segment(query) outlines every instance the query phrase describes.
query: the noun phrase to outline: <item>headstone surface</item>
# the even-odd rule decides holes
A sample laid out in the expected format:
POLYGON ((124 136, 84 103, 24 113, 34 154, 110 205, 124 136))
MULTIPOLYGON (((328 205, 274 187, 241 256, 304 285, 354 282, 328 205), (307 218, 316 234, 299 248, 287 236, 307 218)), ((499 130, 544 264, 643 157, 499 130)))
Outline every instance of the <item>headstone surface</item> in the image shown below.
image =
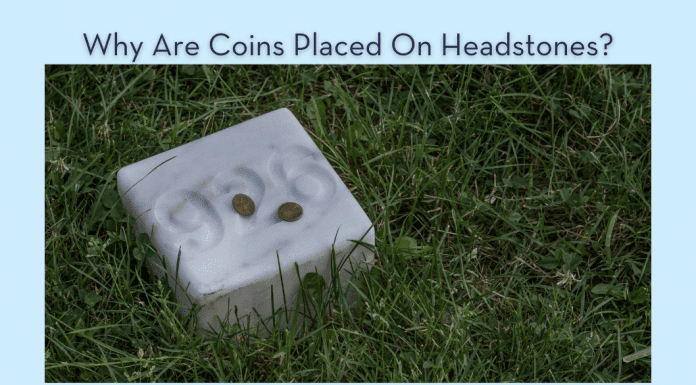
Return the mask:
MULTIPOLYGON (((289 110, 280 109, 125 167, 118 172, 118 187, 126 208, 137 220, 137 233, 146 232, 161 256, 148 261, 153 272, 161 278, 165 272, 160 260, 165 259, 169 282, 187 312, 193 302, 204 307, 198 314, 198 324, 202 329, 220 331, 219 321, 230 317, 230 324, 236 323, 235 306, 241 322, 253 325, 259 320, 256 312, 263 319, 271 315, 271 285, 276 309, 283 304, 278 258, 281 266, 287 304, 293 306, 300 288, 294 263, 299 266, 300 276, 316 270, 329 281, 332 244, 338 262, 347 258, 340 276, 344 289, 350 277, 350 269, 373 261, 374 253, 352 240, 374 245, 374 234, 368 217, 306 132, 289 110), (233 198, 241 193, 253 201, 254 213, 244 217, 234 209, 233 198), (279 209, 287 202, 301 206, 301 217, 293 221, 279 217, 279 209)), ((250 207, 248 201, 237 199, 234 204, 250 207)))

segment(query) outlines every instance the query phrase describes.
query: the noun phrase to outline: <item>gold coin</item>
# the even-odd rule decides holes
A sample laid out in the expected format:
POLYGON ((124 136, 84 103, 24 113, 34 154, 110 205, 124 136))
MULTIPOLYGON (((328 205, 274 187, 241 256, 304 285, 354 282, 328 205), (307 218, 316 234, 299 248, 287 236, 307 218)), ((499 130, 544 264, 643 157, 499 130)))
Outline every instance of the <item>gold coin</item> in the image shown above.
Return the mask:
POLYGON ((283 220, 289 222, 293 222, 298 220, 302 217, 303 211, 302 207, 298 204, 293 202, 286 202, 279 207, 278 212, 278 216, 283 220))
POLYGON ((255 205, 252 199, 248 196, 244 194, 238 194, 233 197, 232 204, 233 208, 241 215, 247 217, 245 216, 250 216, 254 214, 255 210, 255 205))

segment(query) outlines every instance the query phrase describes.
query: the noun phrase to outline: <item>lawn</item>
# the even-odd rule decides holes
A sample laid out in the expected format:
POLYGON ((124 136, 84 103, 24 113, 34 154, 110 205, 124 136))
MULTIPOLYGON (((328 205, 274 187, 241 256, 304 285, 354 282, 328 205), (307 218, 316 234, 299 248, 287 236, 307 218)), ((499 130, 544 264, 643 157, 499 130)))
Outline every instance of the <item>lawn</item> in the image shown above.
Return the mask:
POLYGON ((49 66, 45 69, 45 376, 47 382, 121 381, 400 382, 651 382, 651 305, 651 68, 644 66, 49 66), (125 212, 116 192, 116 173, 122 167, 284 106, 296 115, 376 226, 375 265, 360 281, 359 309, 328 311, 299 331, 276 330, 268 336, 235 335, 205 338, 195 333, 194 317, 181 318, 166 282, 151 280, 144 263, 143 244, 131 233, 132 219, 125 212))

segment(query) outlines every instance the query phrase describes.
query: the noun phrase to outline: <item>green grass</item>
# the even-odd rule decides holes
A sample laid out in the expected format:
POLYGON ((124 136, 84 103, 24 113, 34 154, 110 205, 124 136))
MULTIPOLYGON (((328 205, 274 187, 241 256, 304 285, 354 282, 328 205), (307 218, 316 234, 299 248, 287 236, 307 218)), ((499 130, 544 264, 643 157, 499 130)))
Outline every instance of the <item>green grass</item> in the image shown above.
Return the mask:
POLYGON ((328 381, 651 382, 651 360, 643 354, 622 359, 651 346, 651 169, 651 75, 650 66, 223 66, 50 66, 46 68, 45 381, 82 381, 328 381), (115 174, 121 167, 281 107, 289 108, 300 120, 376 226, 376 263, 362 285, 360 312, 327 314, 301 333, 280 330, 253 341, 246 335, 205 339, 196 335, 193 317, 179 318, 167 284, 150 281, 130 228, 131 224, 116 195, 115 174))

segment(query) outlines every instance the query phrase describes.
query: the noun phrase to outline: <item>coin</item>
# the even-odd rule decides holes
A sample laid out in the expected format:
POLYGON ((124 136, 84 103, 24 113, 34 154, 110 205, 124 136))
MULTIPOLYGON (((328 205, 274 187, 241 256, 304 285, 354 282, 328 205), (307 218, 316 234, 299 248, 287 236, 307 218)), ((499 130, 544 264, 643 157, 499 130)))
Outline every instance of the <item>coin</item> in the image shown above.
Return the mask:
POLYGON ((254 214, 255 210, 255 205, 252 199, 248 196, 244 194, 238 194, 233 197, 232 204, 233 208, 241 215, 247 217, 245 216, 250 216, 254 214))
POLYGON ((278 216, 283 220, 288 222, 292 222, 296 221, 300 219, 303 213, 302 207, 298 204, 294 202, 286 202, 279 207, 278 212, 278 216))

